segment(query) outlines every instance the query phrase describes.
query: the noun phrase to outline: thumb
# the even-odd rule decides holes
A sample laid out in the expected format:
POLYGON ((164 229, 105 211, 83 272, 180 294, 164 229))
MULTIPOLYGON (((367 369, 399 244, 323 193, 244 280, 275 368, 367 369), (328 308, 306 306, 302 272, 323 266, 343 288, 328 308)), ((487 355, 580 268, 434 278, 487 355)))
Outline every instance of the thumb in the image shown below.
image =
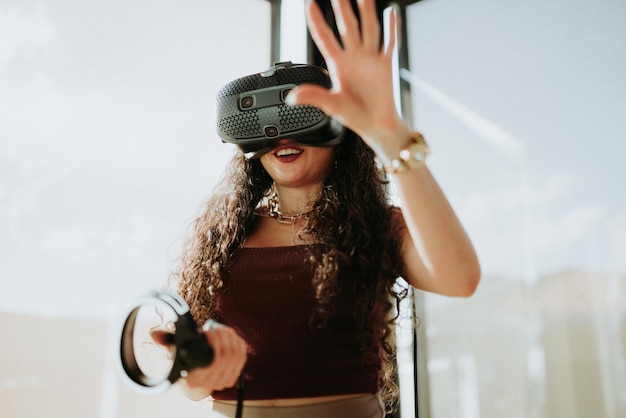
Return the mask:
POLYGON ((174 335, 170 332, 165 331, 156 329, 151 331, 150 334, 153 340, 158 344, 165 347, 168 347, 173 344, 174 340, 174 335))

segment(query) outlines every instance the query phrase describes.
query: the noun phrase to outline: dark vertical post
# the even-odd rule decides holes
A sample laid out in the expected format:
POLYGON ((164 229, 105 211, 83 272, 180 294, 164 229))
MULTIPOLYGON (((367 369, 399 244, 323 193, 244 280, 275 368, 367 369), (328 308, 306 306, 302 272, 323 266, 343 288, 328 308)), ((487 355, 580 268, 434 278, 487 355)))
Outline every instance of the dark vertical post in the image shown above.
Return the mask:
MULTIPOLYGON (((398 58, 398 67, 401 69, 405 69, 410 70, 410 62, 409 57, 407 19, 406 6, 404 5, 396 6, 398 11, 401 24, 397 50, 398 58)), ((413 124, 413 109, 410 83, 401 77, 398 77, 400 96, 401 109, 402 117, 410 123, 413 124)))
MULTIPOLYGON (((327 67, 324 60, 307 30, 307 63, 311 65, 317 65, 327 67)), ((326 20, 330 26, 334 31, 335 35, 338 37, 338 32, 332 9, 330 0, 316 0, 325 17, 326 20)), ((377 1, 377 12, 379 19, 382 23, 383 12, 388 6, 389 1, 377 1)), ((356 0, 352 0, 352 5, 356 15, 358 16, 358 9, 356 4, 356 0)), ((381 31, 381 43, 383 39, 383 34, 381 31)))
MULTIPOLYGON (((413 335, 412 357, 413 365, 414 413, 415 418, 430 418, 428 403, 428 382, 425 332, 423 325, 423 295, 410 288, 409 297, 413 335)), ((397 41, 397 58, 398 68, 408 70, 410 66, 406 4, 400 3, 391 3, 397 10, 400 23, 400 32, 397 41)), ((403 118, 413 129, 414 123, 414 117, 411 90, 411 84, 398 76, 400 111, 403 118)))
MULTIPOLYGON (((415 418, 430 418, 431 414, 430 403, 430 391, 428 367, 427 339, 425 325, 424 295, 415 289, 411 288, 410 293, 412 311, 413 339, 413 376, 415 392, 415 418)), ((408 29, 407 6, 420 0, 391 3, 398 9, 401 24, 397 51, 399 69, 405 69, 410 71, 410 53, 408 39, 408 29)), ((402 77, 398 77, 401 112, 403 118, 410 123, 413 129, 415 125, 413 104, 410 83, 402 77)))
POLYGON ((281 0, 266 0, 270 2, 271 10, 271 24, 270 28, 271 34, 270 41, 271 43, 270 48, 270 62, 269 66, 273 66, 275 63, 280 61, 281 39, 281 0))

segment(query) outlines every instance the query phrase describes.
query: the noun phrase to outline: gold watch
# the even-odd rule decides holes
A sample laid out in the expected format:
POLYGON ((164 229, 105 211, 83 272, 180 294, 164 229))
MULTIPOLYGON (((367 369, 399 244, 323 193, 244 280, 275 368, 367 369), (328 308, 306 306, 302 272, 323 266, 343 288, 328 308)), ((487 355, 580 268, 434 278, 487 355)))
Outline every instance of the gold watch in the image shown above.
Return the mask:
POLYGON ((430 152, 428 145, 420 132, 411 132, 410 137, 410 143, 400 151, 397 157, 392 159, 389 164, 382 164, 381 161, 377 157, 377 163, 379 167, 384 169, 388 174, 393 174, 411 169, 417 169, 423 167, 425 164, 426 158, 430 152))

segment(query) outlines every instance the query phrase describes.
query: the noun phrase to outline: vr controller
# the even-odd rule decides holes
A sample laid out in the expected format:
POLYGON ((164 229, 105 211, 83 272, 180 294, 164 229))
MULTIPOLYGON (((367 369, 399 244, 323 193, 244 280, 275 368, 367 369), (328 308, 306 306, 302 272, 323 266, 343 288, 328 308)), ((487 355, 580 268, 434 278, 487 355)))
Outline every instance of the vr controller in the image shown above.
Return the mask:
POLYGON ((237 79, 222 87, 217 95, 217 132, 223 142, 235 144, 242 150, 247 158, 257 158, 274 147, 278 140, 288 138, 307 146, 331 146, 340 143, 343 139, 345 129, 341 123, 327 115, 318 108, 312 106, 298 105, 293 106, 285 104, 285 98, 291 89, 302 84, 316 84, 327 88, 331 88, 331 81, 327 71, 321 67, 302 64, 294 64, 288 61, 277 63, 266 71, 237 79))
MULTIPOLYGON (((131 387, 142 392, 155 394, 163 391, 180 378, 188 375, 191 370, 211 364, 214 357, 214 351, 207 341, 203 333, 194 322, 187 304, 177 292, 166 289, 152 291, 140 298, 131 308, 123 323, 120 342, 119 363, 121 375, 131 387), (152 331, 162 331, 165 338, 159 342, 168 345, 168 355, 157 349, 157 343, 152 336, 152 331), (166 323, 172 326, 166 332, 162 328, 166 323)), ((244 396, 243 375, 239 375, 237 386, 237 402, 235 418, 242 418, 244 396)))
POLYGON ((123 324, 120 341, 119 362, 123 377, 128 377, 127 382, 136 389, 147 392, 161 392, 193 369, 209 365, 213 359, 214 353, 192 318, 187 303, 176 293, 166 289, 152 291, 140 298, 129 312, 123 324), (162 352, 158 350, 150 335, 150 331, 155 329, 155 325, 170 322, 174 328, 173 333, 166 333, 171 352, 167 357, 162 352))

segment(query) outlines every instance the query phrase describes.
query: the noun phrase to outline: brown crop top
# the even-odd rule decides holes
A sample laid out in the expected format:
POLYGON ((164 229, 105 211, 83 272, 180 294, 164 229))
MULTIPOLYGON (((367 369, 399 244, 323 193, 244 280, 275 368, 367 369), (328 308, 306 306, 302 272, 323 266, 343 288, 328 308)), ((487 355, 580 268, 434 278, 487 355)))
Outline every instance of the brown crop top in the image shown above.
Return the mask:
MULTIPOLYGON (((248 359, 243 371, 245 382, 245 397, 250 400, 306 397, 377 392, 379 364, 365 365, 357 340, 354 323, 349 314, 349 306, 342 305, 330 321, 327 330, 313 333, 309 326, 309 319, 316 302, 311 283, 314 266, 308 261, 310 247, 299 245, 286 247, 242 248, 233 253, 231 265, 225 273, 223 288, 218 291, 216 309, 219 321, 233 328, 248 343, 248 359)), ((220 400, 236 400, 236 388, 213 392, 213 398, 220 400)))

